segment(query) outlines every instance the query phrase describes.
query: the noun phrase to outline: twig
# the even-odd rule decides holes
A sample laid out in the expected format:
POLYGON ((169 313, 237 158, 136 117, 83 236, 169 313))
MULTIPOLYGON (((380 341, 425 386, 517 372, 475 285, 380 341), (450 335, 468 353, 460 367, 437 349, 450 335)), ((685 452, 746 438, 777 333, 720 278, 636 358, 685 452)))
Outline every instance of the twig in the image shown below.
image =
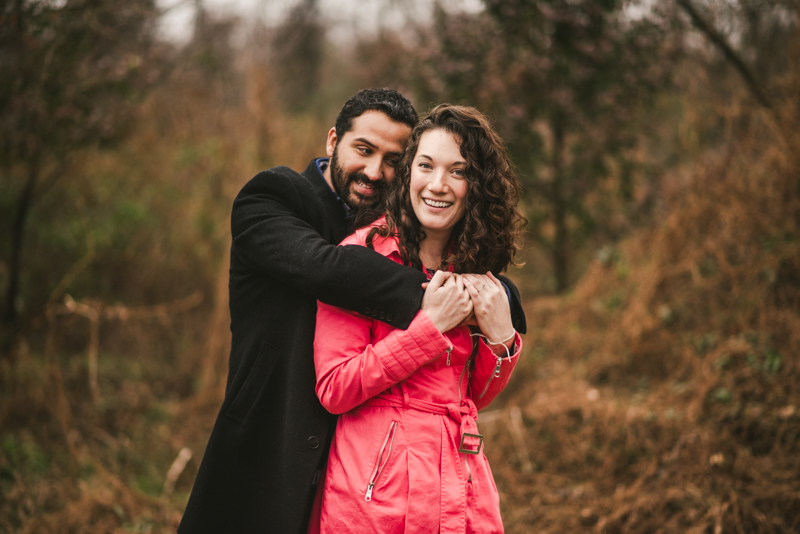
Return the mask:
POLYGON ((725 38, 702 17, 691 2, 690 0, 676 0, 679 5, 683 8, 690 17, 694 26, 698 29, 715 45, 720 49, 726 58, 736 69, 742 77, 749 88, 758 101, 765 109, 772 109, 772 104, 757 81, 755 76, 739 55, 728 43, 725 38))
POLYGON ((87 318, 90 323, 90 337, 87 355, 88 381, 92 399, 96 403, 99 399, 99 390, 97 380, 98 370, 99 328, 99 323, 100 315, 94 307, 75 301, 70 295, 66 295, 64 307, 70 312, 87 318))
POLYGON ((529 455, 526 443, 526 434, 521 415, 521 409, 517 406, 512 406, 509 410, 509 414, 511 422, 511 430, 517 446, 517 450, 523 473, 532 473, 533 467, 529 455))
POLYGON ((162 495, 168 496, 172 494, 176 481, 185 468, 188 462, 192 457, 192 451, 188 448, 184 447, 180 451, 178 455, 167 472, 162 495))
MULTIPOLYGON (((164 320, 171 314, 188 310, 198 305, 204 299, 201 291, 196 291, 187 297, 173 301, 149 306, 128 307, 123 305, 118 305, 107 307, 96 301, 79 302, 75 300, 68 294, 64 296, 64 304, 59 306, 48 306, 47 316, 50 322, 49 329, 53 328, 52 320, 55 314, 64 315, 74 314, 82 316, 88 319, 90 323, 90 335, 87 358, 88 382, 93 401, 96 403, 99 399, 98 371, 99 333, 100 319, 115 319, 123 321, 133 318, 141 319, 154 317, 164 320)), ((90 254, 86 254, 87 261, 76 264, 70 271, 76 274, 82 269, 81 264, 91 261, 90 254)), ((67 274, 61 282, 70 278, 67 274)), ((69 285, 68 281, 65 287, 69 285)))

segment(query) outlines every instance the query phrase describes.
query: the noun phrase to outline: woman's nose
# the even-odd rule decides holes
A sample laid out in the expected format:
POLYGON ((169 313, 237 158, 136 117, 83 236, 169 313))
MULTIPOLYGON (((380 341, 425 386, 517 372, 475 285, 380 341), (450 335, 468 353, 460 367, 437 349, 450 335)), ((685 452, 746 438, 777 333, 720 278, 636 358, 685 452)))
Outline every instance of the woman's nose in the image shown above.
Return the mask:
POLYGON ((428 185, 428 189, 432 192, 440 193, 445 191, 446 187, 445 180, 443 173, 435 173, 428 185))

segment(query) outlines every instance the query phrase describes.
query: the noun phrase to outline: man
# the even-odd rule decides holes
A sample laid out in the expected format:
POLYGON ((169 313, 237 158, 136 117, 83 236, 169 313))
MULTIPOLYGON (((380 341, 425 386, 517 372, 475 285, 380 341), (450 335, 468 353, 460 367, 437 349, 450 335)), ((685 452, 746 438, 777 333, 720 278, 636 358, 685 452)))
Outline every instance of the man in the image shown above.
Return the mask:
MULTIPOLYGON (((409 101, 395 91, 384 89, 362 90, 348 100, 328 135, 326 148, 329 159, 315 159, 301 175, 281 166, 259 173, 241 190, 233 205, 230 283, 230 302, 232 343, 226 393, 179 530, 179 534, 272 532, 283 533, 304 532, 336 418, 324 410, 316 397, 313 346, 317 300, 372 316, 399 328, 406 328, 421 307, 425 277, 421 272, 399 265, 364 247, 336 247, 348 232, 348 220, 356 209, 381 206, 385 184, 390 182, 417 117, 409 101)), ((525 332, 525 320, 513 285, 512 313, 517 331, 525 332)), ((424 312, 431 316, 451 313, 440 301, 423 303, 424 312)))

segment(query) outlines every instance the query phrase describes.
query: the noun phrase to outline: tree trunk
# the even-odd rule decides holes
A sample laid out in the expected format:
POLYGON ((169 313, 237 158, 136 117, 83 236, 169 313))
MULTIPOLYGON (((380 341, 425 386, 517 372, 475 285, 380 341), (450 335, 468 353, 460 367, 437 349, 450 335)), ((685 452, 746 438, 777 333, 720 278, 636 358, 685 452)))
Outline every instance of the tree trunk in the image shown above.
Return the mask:
POLYGON ((553 176, 552 192, 553 210, 553 220, 555 227, 555 234, 552 242, 551 255, 556 283, 556 292, 561 293, 568 287, 569 271, 569 235, 567 225, 568 205, 568 196, 565 191, 564 176, 564 133, 562 121, 557 116, 552 119, 551 125, 553 133, 553 152, 552 156, 553 176))
POLYGON ((2 304, 3 329, 2 348, 3 354, 8 354, 16 328, 17 318, 16 302, 19 291, 19 282, 21 267, 22 248, 26 223, 33 201, 40 170, 38 160, 34 160, 29 164, 27 177, 17 202, 17 208, 12 228, 10 257, 9 258, 9 276, 5 293, 2 304))

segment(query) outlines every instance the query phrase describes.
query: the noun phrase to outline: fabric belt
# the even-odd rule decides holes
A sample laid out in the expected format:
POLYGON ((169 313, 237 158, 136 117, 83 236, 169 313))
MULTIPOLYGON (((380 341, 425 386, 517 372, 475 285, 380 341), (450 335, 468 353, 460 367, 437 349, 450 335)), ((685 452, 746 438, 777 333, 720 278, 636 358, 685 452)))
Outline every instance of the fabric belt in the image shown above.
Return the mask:
POLYGON ((395 407, 405 409, 412 409, 428 413, 448 416, 460 426, 460 438, 459 452, 465 452, 471 454, 479 454, 482 443, 482 436, 478 434, 476 422, 478 409, 472 399, 462 400, 460 406, 455 403, 441 404, 408 397, 404 388, 404 397, 382 394, 367 401, 362 405, 373 407, 395 407), (467 440, 473 440, 478 439, 478 443, 471 443, 478 448, 462 450, 465 445, 471 445, 467 440))

